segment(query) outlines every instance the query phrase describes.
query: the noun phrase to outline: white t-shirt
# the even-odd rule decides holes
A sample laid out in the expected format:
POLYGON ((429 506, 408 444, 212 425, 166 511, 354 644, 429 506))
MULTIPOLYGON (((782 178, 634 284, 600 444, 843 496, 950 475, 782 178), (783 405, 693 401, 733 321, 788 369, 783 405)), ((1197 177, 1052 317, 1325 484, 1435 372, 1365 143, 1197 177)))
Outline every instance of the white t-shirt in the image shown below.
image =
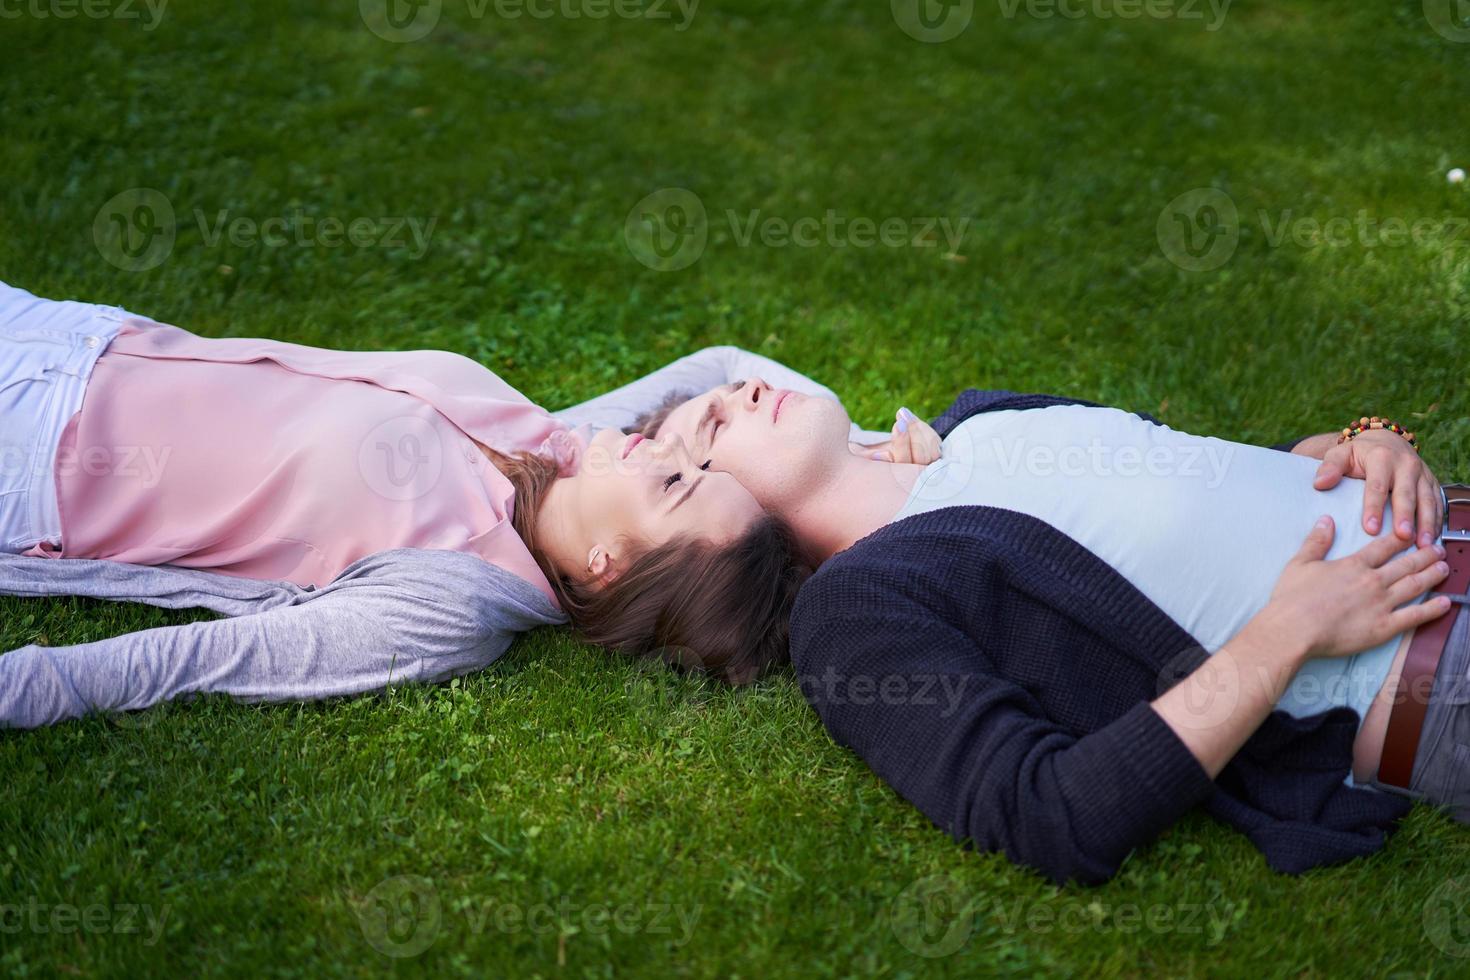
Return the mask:
MULTIPOLYGON (((1373 538, 1361 526, 1364 481, 1346 478, 1326 492, 1311 486, 1319 461, 1271 449, 1181 432, 1114 408, 1065 405, 1037 409, 982 412, 958 424, 943 441, 942 458, 925 468, 896 519, 952 505, 986 505, 1027 513, 1066 533, 1122 575, 1210 651, 1218 650, 1265 605, 1280 574, 1321 514, 1331 514, 1336 525, 1329 560, 1355 552, 1373 538)), ((1350 657, 1314 659, 1303 666, 1276 707, 1304 717, 1344 704, 1363 716, 1389 671, 1398 642, 1396 638, 1350 657)), ((1385 506, 1382 533, 1391 534, 1391 511, 1385 506)))

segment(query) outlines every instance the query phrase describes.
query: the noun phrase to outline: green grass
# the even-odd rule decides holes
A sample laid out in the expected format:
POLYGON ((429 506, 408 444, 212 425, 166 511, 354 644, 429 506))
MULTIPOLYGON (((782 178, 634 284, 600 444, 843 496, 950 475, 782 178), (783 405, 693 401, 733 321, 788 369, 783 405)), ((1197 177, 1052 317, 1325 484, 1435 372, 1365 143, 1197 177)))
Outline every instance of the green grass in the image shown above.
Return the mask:
MULTIPOLYGON (((1177 428, 1261 443, 1333 428, 1362 411, 1407 420, 1440 477, 1470 479, 1470 242, 1314 247, 1270 240, 1283 216, 1444 222, 1470 215, 1470 200, 1443 175, 1468 160, 1469 49, 1432 31, 1418 0, 1237 0, 1217 32, 1180 20, 1006 17, 988 0, 955 40, 921 45, 897 29, 887 3, 705 0, 682 32, 674 20, 479 18, 453 0, 427 39, 392 45, 365 29, 354 2, 170 3, 161 21, 23 16, 0 21, 0 278, 45 295, 113 302, 208 335, 265 336, 341 348, 447 348, 475 357, 551 408, 583 399, 709 343, 734 343, 777 357, 833 386, 864 425, 886 427, 899 403, 932 417, 965 385, 1056 392, 1153 412, 1177 428), (725 214, 820 218, 829 208, 847 217, 972 219, 957 255, 935 248, 741 246, 725 214), (210 237, 219 216, 312 216, 433 219, 428 248, 237 245, 210 237), (709 213, 709 246, 688 269, 660 273, 633 260, 623 234, 630 207, 659 187, 690 188, 709 213), (1166 258, 1155 229, 1170 200, 1201 186, 1226 190, 1240 213, 1239 249, 1220 269, 1188 272, 1166 258), (91 231, 104 202, 132 186, 157 189, 175 209, 178 236, 165 262, 135 273, 105 262, 91 231)), ((1136 855, 1106 887, 1057 889, 998 858, 961 850, 827 738, 788 675, 736 693, 606 658, 549 629, 527 637, 497 666, 453 684, 320 704, 250 708, 219 699, 0 737, 0 906, 0 971, 17 975, 182 974, 746 975, 1464 976, 1457 911, 1470 876, 1470 832, 1421 807, 1376 857, 1294 878, 1273 875, 1246 839, 1194 814, 1136 855), (411 958, 381 954, 362 927, 396 876, 415 876, 430 903, 389 939, 434 941, 411 958), (906 896, 937 886, 930 932, 914 926, 906 896)), ((0 647, 72 643, 199 616, 80 600, 0 601, 0 647)))

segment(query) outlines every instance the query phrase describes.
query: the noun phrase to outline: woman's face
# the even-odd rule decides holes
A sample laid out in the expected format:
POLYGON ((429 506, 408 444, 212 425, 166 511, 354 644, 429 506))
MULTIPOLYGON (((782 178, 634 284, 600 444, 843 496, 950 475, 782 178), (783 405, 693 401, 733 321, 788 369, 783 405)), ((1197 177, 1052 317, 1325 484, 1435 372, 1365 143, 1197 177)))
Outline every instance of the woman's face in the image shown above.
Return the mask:
POLYGON ((684 534, 722 544, 733 540, 764 514, 759 502, 729 473, 703 470, 678 439, 652 440, 606 428, 593 436, 575 474, 557 481, 555 492, 563 493, 571 543, 569 562, 587 555, 586 568, 571 570, 577 578, 589 572, 596 577, 617 569, 620 559, 629 556, 629 546, 654 548, 684 534))

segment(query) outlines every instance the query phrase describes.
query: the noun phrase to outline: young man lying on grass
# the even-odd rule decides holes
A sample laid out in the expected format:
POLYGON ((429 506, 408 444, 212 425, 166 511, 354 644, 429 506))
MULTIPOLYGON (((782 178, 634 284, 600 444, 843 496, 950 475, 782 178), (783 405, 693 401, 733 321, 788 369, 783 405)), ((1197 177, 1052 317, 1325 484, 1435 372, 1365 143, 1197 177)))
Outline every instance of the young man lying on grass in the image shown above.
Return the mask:
POLYGON ((1196 805, 1248 835, 1274 869, 1292 873, 1376 851, 1413 796, 1444 804, 1470 804, 1453 758, 1470 719, 1449 695, 1470 664, 1470 618, 1461 617, 1445 651, 1407 791, 1375 777, 1405 650, 1414 631, 1453 607, 1443 595, 1419 601, 1448 575, 1440 529, 1445 497, 1406 434, 1374 428, 1339 444, 1334 433, 1267 448, 1181 433, 1147 416, 1067 398, 969 389, 935 422, 943 456, 929 464, 865 458, 848 452, 849 420, 840 403, 779 389, 750 377, 658 411, 642 422, 646 434, 683 438, 693 457, 735 475, 763 506, 791 524, 817 573, 802 587, 791 619, 791 655, 802 690, 834 737, 951 835, 1038 869, 1055 881, 1099 882, 1113 875, 1127 856, 1196 805), (1383 524, 1390 492, 1394 527, 1383 524))

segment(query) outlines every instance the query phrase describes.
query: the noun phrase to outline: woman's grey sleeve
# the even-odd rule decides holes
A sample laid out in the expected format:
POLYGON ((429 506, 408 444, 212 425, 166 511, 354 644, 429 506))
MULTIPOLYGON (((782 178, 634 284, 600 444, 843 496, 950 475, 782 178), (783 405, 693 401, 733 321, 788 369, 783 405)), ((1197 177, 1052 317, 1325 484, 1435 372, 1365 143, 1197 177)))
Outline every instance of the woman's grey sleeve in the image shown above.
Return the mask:
POLYGON ((0 727, 30 728, 80 716, 92 710, 133 710, 182 696, 218 692, 248 701, 296 701, 367 692, 408 681, 436 681, 486 666, 503 654, 519 631, 565 619, 534 587, 477 557, 459 552, 397 549, 362 558, 320 591, 240 579, 238 590, 257 597, 232 596, 231 577, 164 567, 99 568, 122 563, 6 556, 0 564, 0 593, 16 595, 80 594, 141 601, 175 608, 202 606, 232 613, 232 618, 145 630, 90 643, 53 647, 29 645, 0 656, 0 727), (49 570, 16 565, 19 561, 51 566, 88 565, 92 570, 56 567, 57 582, 41 582, 49 570), (117 587, 131 577, 131 588, 117 587))
MULTIPOLYGON (((552 413, 557 418, 573 426, 589 423, 595 428, 628 429, 641 414, 660 405, 669 394, 678 393, 691 397, 718 386, 756 375, 774 386, 841 401, 834 392, 812 379, 770 358, 729 345, 706 348, 677 360, 637 380, 580 404, 552 413)), ((852 439, 865 444, 886 440, 890 433, 864 431, 854 424, 852 439)))

